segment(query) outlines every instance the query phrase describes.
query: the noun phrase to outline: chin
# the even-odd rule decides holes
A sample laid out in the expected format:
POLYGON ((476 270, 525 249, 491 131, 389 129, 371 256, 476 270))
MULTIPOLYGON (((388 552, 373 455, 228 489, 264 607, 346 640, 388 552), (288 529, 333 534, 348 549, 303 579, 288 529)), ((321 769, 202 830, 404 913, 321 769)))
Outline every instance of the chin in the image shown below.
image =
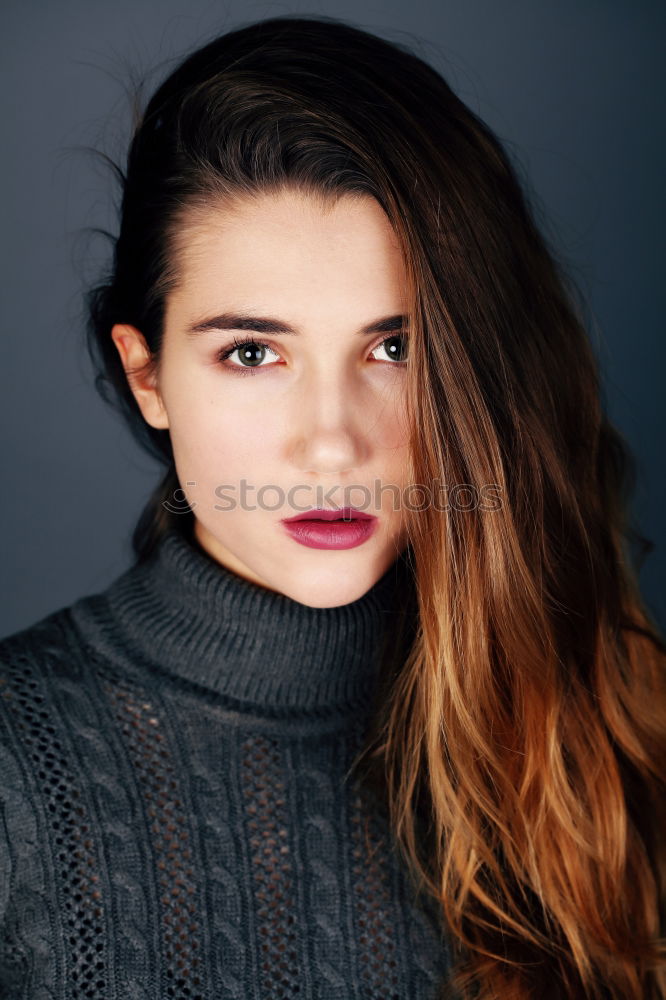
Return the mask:
POLYGON ((325 573, 318 573, 316 578, 309 578, 304 574, 300 574, 298 579, 284 585, 280 592, 304 605, 314 608, 331 608, 348 604, 362 597, 374 584, 375 578, 369 576, 365 585, 360 574, 355 574, 352 579, 341 579, 342 575, 339 570, 331 570, 325 573))
POLYGON ((363 595, 359 591, 354 593, 341 596, 337 595, 333 596, 329 596, 322 594, 320 598, 315 597, 311 594, 301 597, 294 596, 293 599, 306 606, 318 609, 324 609, 342 606, 351 603, 363 595))

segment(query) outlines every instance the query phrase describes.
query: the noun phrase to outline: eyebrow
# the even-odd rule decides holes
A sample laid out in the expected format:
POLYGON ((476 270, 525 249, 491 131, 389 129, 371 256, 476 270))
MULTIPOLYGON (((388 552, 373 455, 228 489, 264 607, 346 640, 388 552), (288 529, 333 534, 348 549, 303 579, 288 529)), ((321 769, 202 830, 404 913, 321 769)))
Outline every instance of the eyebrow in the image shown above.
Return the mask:
MULTIPOLYGON (((188 338, 194 338, 209 331, 234 330, 243 330, 266 334, 279 335, 300 335, 300 330, 276 318, 255 316, 245 313, 227 312, 195 324, 187 329, 186 334, 188 338)), ((394 315, 371 322, 358 331, 359 335, 367 335, 404 329, 408 324, 408 318, 403 315, 394 315)))

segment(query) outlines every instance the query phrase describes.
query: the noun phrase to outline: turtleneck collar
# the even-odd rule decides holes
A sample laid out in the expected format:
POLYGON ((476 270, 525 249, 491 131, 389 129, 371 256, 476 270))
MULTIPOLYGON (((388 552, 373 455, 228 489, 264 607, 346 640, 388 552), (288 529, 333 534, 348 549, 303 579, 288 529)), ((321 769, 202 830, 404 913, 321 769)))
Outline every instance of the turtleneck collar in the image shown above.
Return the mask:
POLYGON ((85 642, 111 658, 132 665, 143 662, 255 709, 339 709, 365 701, 374 684, 383 642, 390 642, 395 613, 402 608, 412 576, 403 553, 367 593, 353 602, 333 608, 313 608, 243 578, 211 558, 193 538, 172 528, 164 535, 147 561, 135 564, 113 582, 106 591, 80 599, 71 608, 72 617, 85 642))

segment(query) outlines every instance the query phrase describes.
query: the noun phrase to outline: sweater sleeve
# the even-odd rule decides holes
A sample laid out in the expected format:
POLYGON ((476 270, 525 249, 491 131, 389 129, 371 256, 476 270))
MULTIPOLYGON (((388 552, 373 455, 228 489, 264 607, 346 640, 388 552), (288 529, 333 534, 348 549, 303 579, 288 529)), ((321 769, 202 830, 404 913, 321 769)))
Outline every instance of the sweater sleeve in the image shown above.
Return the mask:
POLYGON ((53 861, 50 843, 44 833, 45 801, 42 793, 49 778, 39 762, 44 745, 43 734, 48 725, 39 690, 40 641, 44 635, 40 624, 0 641, 0 998, 15 1000, 34 996, 31 985, 37 977, 43 985, 38 996, 45 999, 54 995, 47 984, 57 982, 57 949, 53 925, 53 861))

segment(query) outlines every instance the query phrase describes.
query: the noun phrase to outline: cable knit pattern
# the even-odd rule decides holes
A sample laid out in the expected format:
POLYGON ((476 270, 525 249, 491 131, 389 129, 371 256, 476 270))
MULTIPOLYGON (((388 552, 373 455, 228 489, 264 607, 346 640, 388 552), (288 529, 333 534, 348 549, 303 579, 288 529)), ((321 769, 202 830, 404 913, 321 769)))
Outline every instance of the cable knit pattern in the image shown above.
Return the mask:
POLYGON ((406 568, 401 557, 361 599, 337 608, 313 609, 248 581, 216 563, 187 534, 171 530, 148 561, 130 567, 104 591, 87 597, 0 641, 0 999, 5 1000, 306 1000, 435 1000, 449 968, 448 946, 432 902, 417 895, 388 827, 386 816, 351 774, 376 684, 382 643, 390 640, 391 618, 404 594, 406 568))

